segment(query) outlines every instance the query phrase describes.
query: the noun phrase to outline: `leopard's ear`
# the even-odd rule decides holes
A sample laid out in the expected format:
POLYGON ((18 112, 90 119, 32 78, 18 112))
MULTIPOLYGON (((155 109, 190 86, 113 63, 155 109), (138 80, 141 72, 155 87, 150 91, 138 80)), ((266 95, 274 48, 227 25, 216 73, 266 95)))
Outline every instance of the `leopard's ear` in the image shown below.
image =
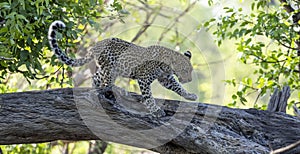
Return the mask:
POLYGON ((190 60, 192 56, 192 55, 190 51, 186 51, 185 53, 184 51, 184 55, 188 57, 190 60))

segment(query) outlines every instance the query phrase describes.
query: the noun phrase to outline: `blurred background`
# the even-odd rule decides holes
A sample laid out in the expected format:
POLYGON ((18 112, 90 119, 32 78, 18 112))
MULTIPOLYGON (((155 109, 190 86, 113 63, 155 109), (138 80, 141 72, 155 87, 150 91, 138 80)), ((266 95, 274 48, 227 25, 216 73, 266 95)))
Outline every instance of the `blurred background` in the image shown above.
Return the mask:
MULTIPOLYGON (((281 31, 285 31, 284 25, 289 26, 293 19, 284 11, 281 2, 265 0, 253 0, 249 1, 237 0, 228 1, 224 0, 213 1, 187 0, 79 0, 64 1, 58 0, 48 0, 30 1, 19 0, 17 1, 0 1, 0 92, 5 93, 71 87, 91 87, 91 76, 95 69, 94 63, 78 68, 71 68, 60 63, 49 49, 47 38, 48 26, 55 20, 63 20, 68 27, 58 35, 62 49, 66 49, 68 55, 75 57, 84 56, 91 47, 98 41, 111 37, 117 37, 141 46, 147 46, 157 44, 167 47, 182 53, 188 50, 192 53, 192 62, 194 69, 192 82, 184 85, 186 89, 198 95, 198 102, 213 104, 237 108, 249 108, 266 109, 270 94, 276 88, 281 88, 284 84, 292 85, 292 95, 289 106, 299 98, 297 75, 293 74, 299 58, 294 58, 292 54, 284 55, 286 49, 292 53, 293 41, 282 40, 291 44, 291 49, 283 48, 273 37, 281 38, 283 36, 267 33, 267 28, 272 29, 272 24, 263 25, 264 21, 256 20, 264 14, 273 14, 274 20, 277 14, 278 20, 270 22, 275 23, 283 23, 281 31), (279 79, 269 76, 284 67, 290 68, 278 73, 283 76, 279 79), (256 25, 261 25, 264 29, 254 29, 256 25), (280 59, 279 53, 283 52, 284 58, 280 59), (274 60, 269 63, 268 58, 272 60, 272 55, 274 60), (284 73, 293 75, 287 77, 284 73)), ((98 141, 56 141, 50 143, 15 145, 0 145, 4 153, 87 153, 124 154, 149 154, 154 152, 147 150, 114 143, 98 141)), ((152 85, 153 97, 168 99, 185 100, 172 92, 167 90, 156 82, 152 85)), ((118 78, 116 85, 129 91, 140 92, 136 80, 118 78)), ((293 40, 291 36, 285 36, 291 40, 293 40)), ((293 114, 289 109, 288 113, 293 114)))

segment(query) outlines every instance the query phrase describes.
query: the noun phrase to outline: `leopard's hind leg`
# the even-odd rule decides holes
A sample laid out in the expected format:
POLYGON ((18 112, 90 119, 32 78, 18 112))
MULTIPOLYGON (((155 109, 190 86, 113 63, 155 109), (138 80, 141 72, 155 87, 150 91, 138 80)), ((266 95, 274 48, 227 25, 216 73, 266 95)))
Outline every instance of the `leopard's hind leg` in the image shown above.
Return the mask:
POLYGON ((113 81, 114 83, 113 77, 112 77, 110 72, 107 69, 103 68, 98 68, 96 72, 94 74, 92 78, 93 82, 92 86, 96 88, 108 87, 112 87, 113 85, 113 81))

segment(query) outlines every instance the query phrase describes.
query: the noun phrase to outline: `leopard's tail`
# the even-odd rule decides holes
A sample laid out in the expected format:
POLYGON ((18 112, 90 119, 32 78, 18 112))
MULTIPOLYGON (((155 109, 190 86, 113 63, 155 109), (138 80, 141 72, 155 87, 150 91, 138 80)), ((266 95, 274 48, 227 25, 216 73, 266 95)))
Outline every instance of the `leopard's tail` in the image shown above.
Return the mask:
POLYGON ((70 66, 81 66, 85 64, 92 60, 91 54, 83 58, 77 59, 73 59, 67 56, 58 45, 56 36, 57 34, 57 30, 60 28, 64 28, 66 27, 64 23, 61 21, 54 21, 50 26, 48 32, 48 38, 51 49, 59 60, 64 63, 70 66))

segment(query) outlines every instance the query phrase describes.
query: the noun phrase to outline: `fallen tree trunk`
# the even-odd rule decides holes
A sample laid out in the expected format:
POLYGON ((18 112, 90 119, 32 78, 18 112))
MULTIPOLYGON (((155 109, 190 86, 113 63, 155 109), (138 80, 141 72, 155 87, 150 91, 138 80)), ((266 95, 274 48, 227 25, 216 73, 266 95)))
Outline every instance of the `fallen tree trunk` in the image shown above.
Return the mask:
MULTIPOLYGON (((52 90, 2 94, 0 96, 0 144, 4 145, 9 144, 34 143, 45 142, 57 140, 99 140, 110 141, 144 148, 163 153, 232 153, 268 153, 273 150, 283 147, 296 142, 300 140, 300 120, 292 116, 282 113, 275 113, 253 109, 234 109, 213 105, 198 103, 191 103, 179 101, 157 99, 157 101, 167 113, 167 116, 160 118, 156 118, 146 114, 142 105, 138 101, 142 100, 139 95, 132 93, 127 93, 118 89, 109 90, 86 88, 66 88, 52 90)), ((285 153, 295 153, 300 151, 300 147, 297 147, 285 153)))

